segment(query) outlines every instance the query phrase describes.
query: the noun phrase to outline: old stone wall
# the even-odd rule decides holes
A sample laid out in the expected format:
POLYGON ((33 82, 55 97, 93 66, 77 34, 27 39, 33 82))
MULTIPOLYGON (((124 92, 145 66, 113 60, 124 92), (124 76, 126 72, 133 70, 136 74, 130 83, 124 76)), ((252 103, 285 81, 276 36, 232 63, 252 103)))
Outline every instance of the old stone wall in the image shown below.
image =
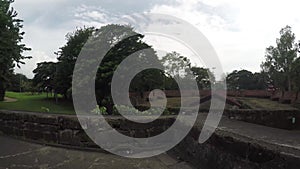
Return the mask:
POLYGON ((297 110, 259 110, 247 109, 241 110, 243 109, 239 109, 235 110, 225 110, 224 115, 230 118, 231 119, 239 120, 251 123, 259 124, 262 125, 276 128, 292 130, 293 129, 299 129, 300 127, 300 112, 297 110))
MULTIPOLYGON (((0 132, 3 132, 5 134, 26 139, 34 140, 43 143, 55 144, 71 146, 91 148, 98 148, 98 146, 86 135, 79 122, 76 116, 60 115, 53 114, 33 113, 14 111, 8 111, 0 110, 0 132)), ((174 117, 162 118, 158 119, 153 122, 146 125, 135 123, 130 123, 122 117, 112 117, 105 119, 112 127, 127 136, 140 138, 141 137, 148 137, 156 135, 162 132, 170 126, 171 126, 174 121, 174 117)), ((91 116, 86 118, 86 120, 93 120, 97 118, 91 116)))
POLYGON ((170 154, 176 155, 183 160, 191 164, 197 168, 206 169, 298 169, 300 165, 300 157, 289 154, 283 153, 274 149, 267 148, 258 143, 256 143, 250 140, 244 140, 240 138, 231 135, 227 135, 222 132, 216 131, 209 140, 202 144, 198 143, 198 138, 200 131, 194 128, 190 133, 183 141, 170 151, 170 154))
MULTIPOLYGON (((174 154, 183 160, 192 164, 198 168, 205 169, 227 169, 238 168, 277 169, 295 169, 300 166, 300 157, 293 156, 288 154, 284 154, 274 149, 270 149, 263 146, 258 142, 255 143, 251 141, 242 139, 244 137, 237 135, 227 135, 225 131, 217 130, 209 140, 203 144, 197 142, 201 128, 196 125, 185 139, 168 153, 174 154)), ((0 132, 12 136, 29 140, 33 140, 41 143, 77 147, 85 149, 93 148, 96 150, 101 150, 84 132, 79 123, 76 116, 59 115, 10 111, 6 111, 0 110, 0 132)), ((108 117, 105 119, 110 125, 123 134, 133 137, 150 137, 159 134, 164 131, 174 123, 175 116, 162 117, 155 121, 151 124, 141 125, 134 123, 129 123, 124 118, 118 117, 108 117)), ((93 119, 91 116, 87 120, 93 119)), ((244 117, 241 113, 240 117, 244 117)))

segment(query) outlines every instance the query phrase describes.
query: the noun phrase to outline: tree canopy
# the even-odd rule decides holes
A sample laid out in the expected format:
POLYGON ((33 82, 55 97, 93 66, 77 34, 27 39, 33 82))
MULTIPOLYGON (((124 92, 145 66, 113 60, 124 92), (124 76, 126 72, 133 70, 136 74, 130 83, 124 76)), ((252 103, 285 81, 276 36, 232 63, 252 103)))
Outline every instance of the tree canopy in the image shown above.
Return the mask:
POLYGON ((22 23, 23 21, 17 18, 17 12, 10 5, 15 1, 11 0, 0 0, 0 101, 4 99, 5 89, 8 81, 8 77, 12 72, 16 64, 19 68, 21 63, 23 64, 22 60, 30 57, 22 55, 23 51, 31 50, 21 43, 21 42, 25 33, 21 31, 22 27, 22 23))
POLYGON ((297 54, 299 47, 297 43, 295 42, 296 40, 295 34, 293 33, 291 28, 290 26, 286 26, 280 30, 280 36, 276 41, 276 46, 270 46, 266 49, 265 62, 262 63, 262 68, 264 72, 268 73, 268 74, 273 81, 274 85, 279 87, 283 90, 287 90, 290 91, 294 89, 293 84, 293 79, 292 74, 293 68, 293 64, 296 60, 298 56, 297 54))
POLYGON ((33 79, 33 85, 34 85, 39 89, 37 90, 42 91, 44 90, 49 91, 55 88, 57 82, 55 78, 56 73, 56 69, 57 63, 51 62, 42 62, 37 64, 37 68, 33 70, 33 72, 35 75, 33 79))
POLYGON ((247 70, 239 70, 241 71, 236 70, 227 75, 226 80, 228 88, 229 89, 238 90, 242 89, 247 90, 257 90, 266 89, 268 86, 268 79, 265 73, 253 73, 247 70))

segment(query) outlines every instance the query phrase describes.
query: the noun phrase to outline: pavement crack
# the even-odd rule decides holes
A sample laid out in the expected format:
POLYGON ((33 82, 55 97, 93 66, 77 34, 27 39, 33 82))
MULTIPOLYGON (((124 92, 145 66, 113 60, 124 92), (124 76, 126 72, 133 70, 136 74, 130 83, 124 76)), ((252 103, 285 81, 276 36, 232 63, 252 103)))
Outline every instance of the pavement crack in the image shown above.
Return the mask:
POLYGON ((47 168, 49 169, 53 169, 64 166, 66 164, 70 162, 72 160, 69 159, 67 160, 62 161, 64 162, 58 163, 57 165, 47 168))
POLYGON ((35 166, 26 165, 14 164, 10 166, 12 167, 10 168, 17 168, 15 167, 20 168, 34 168, 35 166))
POLYGON ((35 152, 40 151, 47 148, 48 147, 45 147, 36 149, 28 151, 27 151, 20 153, 10 155, 0 156, 0 159, 12 158, 25 155, 35 152))
POLYGON ((100 158, 96 158, 93 162, 88 168, 89 169, 91 169, 95 166, 99 165, 98 160, 99 162, 100 158))

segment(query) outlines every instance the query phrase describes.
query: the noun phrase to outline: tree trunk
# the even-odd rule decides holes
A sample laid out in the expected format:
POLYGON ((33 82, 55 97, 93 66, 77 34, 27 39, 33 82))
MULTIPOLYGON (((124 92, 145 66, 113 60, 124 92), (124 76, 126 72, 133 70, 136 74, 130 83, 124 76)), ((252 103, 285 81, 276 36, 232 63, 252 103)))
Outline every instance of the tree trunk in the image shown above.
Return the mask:
POLYGON ((288 91, 292 91, 291 80, 291 78, 289 74, 287 77, 288 83, 287 81, 288 85, 288 91))
POLYGON ((0 101, 4 101, 5 91, 4 83, 1 79, 0 81, 0 101))

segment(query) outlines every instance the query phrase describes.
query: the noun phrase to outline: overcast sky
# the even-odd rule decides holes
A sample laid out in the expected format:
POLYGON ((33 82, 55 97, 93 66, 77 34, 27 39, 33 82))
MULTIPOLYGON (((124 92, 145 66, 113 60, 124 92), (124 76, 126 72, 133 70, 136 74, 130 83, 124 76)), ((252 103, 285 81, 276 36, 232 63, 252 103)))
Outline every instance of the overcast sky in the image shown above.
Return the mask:
POLYGON ((300 24, 299 5, 297 0, 194 0, 50 0, 16 0, 13 6, 19 13, 18 17, 24 20, 24 26, 25 36, 24 43, 31 47, 32 51, 28 52, 33 58, 26 61, 26 65, 22 65, 22 69, 16 69, 16 72, 20 72, 31 78, 33 77, 32 70, 36 67, 36 63, 43 61, 56 61, 56 57, 53 53, 66 43, 65 36, 68 32, 74 31, 77 27, 90 26, 94 26, 98 27, 110 23, 127 14, 149 12, 162 13, 172 15, 188 21, 199 29, 209 40, 216 50, 222 64, 225 72, 230 72, 234 70, 247 69, 251 71, 260 71, 260 65, 264 58, 265 48, 270 45, 274 45, 277 37, 278 39, 280 29, 287 25, 292 26, 293 31, 296 35, 296 39, 300 39, 300 24))

